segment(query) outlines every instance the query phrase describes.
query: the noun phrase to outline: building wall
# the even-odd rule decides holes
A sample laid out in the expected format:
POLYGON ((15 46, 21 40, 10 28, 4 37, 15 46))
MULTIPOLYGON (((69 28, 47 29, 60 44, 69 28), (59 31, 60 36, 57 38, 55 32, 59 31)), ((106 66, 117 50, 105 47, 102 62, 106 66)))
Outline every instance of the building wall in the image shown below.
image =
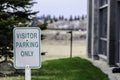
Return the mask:
POLYGON ((98 45, 99 37, 99 14, 98 16, 99 12, 99 0, 94 0, 91 2, 95 5, 92 5, 92 22, 93 20, 92 25, 92 53, 93 59, 98 59, 98 52, 99 50, 98 49, 99 45, 98 47, 99 43, 98 45))
POLYGON ((115 16, 116 14, 115 18, 116 16, 115 22, 116 26, 115 31, 116 35, 115 33, 116 37, 115 35, 115 43, 116 47, 115 51, 116 51, 115 57, 116 61, 114 61, 120 64, 120 47, 119 49, 120 45, 120 21, 119 23, 120 19, 120 0, 118 0, 116 4, 116 8, 115 13, 116 11, 115 16))
POLYGON ((91 50, 91 46, 92 42, 91 44, 92 37, 91 39, 92 35, 92 0, 88 0, 88 7, 87 5, 88 11, 88 19, 87 23, 88 21, 87 29, 87 33, 88 31, 87 36, 87 49, 88 57, 91 58, 92 56, 91 52, 92 54, 91 50))
POLYGON ((100 58, 105 59, 110 66, 115 66, 117 62, 118 64, 120 61, 119 56, 120 58, 119 51, 119 46, 120 42, 119 38, 120 39, 119 31, 120 27, 119 29, 120 23, 118 22, 120 19, 120 1, 116 0, 92 0, 88 0, 88 27, 87 31, 88 29, 88 34, 87 38, 88 42, 87 47, 88 57, 95 59, 99 59, 100 58), (100 1, 101 1, 103 2, 101 3, 100 1))
POLYGON ((109 50, 107 50, 109 55, 108 56, 108 63, 110 66, 115 65, 115 60, 116 62, 115 58, 116 50, 115 52, 116 46, 115 44, 116 40, 115 38, 116 34, 116 30, 115 32, 116 24, 116 19, 115 21, 116 17, 116 0, 110 0, 108 3, 109 7, 108 5, 108 12, 109 10, 108 14, 109 12, 108 17, 108 45, 107 43, 108 47, 107 49, 109 50))
POLYGON ((88 0, 88 26, 87 31, 88 29, 88 35, 87 40, 88 42, 87 47, 88 57, 95 59, 98 59, 98 50, 99 52, 98 47, 99 47, 98 44, 99 46, 98 40, 99 42, 99 27, 98 29, 99 25, 99 18, 98 20, 99 16, 98 13, 99 15, 98 11, 99 13, 98 7, 99 9, 99 0, 88 0))

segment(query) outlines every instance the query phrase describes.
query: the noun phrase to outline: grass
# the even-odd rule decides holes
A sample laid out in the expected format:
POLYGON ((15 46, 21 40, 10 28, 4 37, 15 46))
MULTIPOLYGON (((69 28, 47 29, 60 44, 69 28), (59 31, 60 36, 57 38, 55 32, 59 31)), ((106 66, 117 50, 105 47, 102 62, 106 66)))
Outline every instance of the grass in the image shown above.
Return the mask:
MULTIPOLYGON (((32 80, 109 80, 107 75, 106 75, 99 69, 92 65, 92 63, 84 59, 78 58, 80 57, 76 57, 74 58, 67 58, 61 59, 51 60, 43 62, 42 67, 42 68, 34 70, 32 70, 32 80)), ((0 79, 1 80, 22 80, 25 78, 23 77, 11 77, 13 78, 0 79)))

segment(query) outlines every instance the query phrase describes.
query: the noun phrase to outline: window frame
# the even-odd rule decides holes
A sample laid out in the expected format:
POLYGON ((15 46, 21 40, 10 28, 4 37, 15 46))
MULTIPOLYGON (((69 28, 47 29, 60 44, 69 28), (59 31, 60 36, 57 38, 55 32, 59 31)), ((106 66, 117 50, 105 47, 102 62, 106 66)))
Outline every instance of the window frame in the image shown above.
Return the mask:
POLYGON ((99 0, 99 55, 107 56, 108 54, 107 54, 107 42, 108 40, 107 39, 108 39, 108 36, 107 36, 108 35, 107 32, 108 32, 108 0, 99 0), (104 22, 102 22, 102 20, 105 21, 106 24, 104 24, 104 22), (104 29, 104 27, 106 27, 105 31, 101 29, 104 29), (104 20, 104 16, 106 15, 106 17, 105 20, 104 20), (102 1, 106 1, 106 2, 102 3, 102 1), (105 13, 104 11, 106 11, 105 13), (103 33, 103 31, 105 32, 103 33), (106 10, 105 9, 106 9, 106 10), (102 18, 103 18, 103 19, 102 18), (106 21, 105 20, 106 20, 106 21), (103 25, 102 25, 103 24, 103 25), (103 28, 102 27, 103 27, 103 28))

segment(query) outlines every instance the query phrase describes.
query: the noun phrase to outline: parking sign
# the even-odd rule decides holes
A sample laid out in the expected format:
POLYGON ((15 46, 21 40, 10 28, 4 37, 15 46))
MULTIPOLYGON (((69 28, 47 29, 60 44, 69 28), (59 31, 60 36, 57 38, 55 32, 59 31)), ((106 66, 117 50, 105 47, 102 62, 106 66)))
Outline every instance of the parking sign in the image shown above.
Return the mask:
POLYGON ((41 66, 41 51, 40 47, 41 43, 41 30, 37 27, 16 27, 15 29, 14 27, 13 34, 13 38, 14 54, 14 67, 18 69, 22 69, 26 67, 27 66, 32 69, 33 68, 40 68, 41 66))

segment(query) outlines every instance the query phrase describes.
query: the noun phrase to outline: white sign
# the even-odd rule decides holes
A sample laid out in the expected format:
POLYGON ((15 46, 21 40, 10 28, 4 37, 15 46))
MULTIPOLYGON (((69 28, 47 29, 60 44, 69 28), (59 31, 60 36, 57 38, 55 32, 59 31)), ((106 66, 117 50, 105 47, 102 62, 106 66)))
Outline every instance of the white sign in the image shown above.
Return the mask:
POLYGON ((29 66, 29 68, 40 68, 41 66, 41 57, 40 59, 41 55, 40 45, 41 43, 41 32, 39 28, 37 27, 16 27, 15 29, 14 27, 13 34, 14 52, 14 67, 18 69, 22 69, 27 67, 25 66, 29 66))

